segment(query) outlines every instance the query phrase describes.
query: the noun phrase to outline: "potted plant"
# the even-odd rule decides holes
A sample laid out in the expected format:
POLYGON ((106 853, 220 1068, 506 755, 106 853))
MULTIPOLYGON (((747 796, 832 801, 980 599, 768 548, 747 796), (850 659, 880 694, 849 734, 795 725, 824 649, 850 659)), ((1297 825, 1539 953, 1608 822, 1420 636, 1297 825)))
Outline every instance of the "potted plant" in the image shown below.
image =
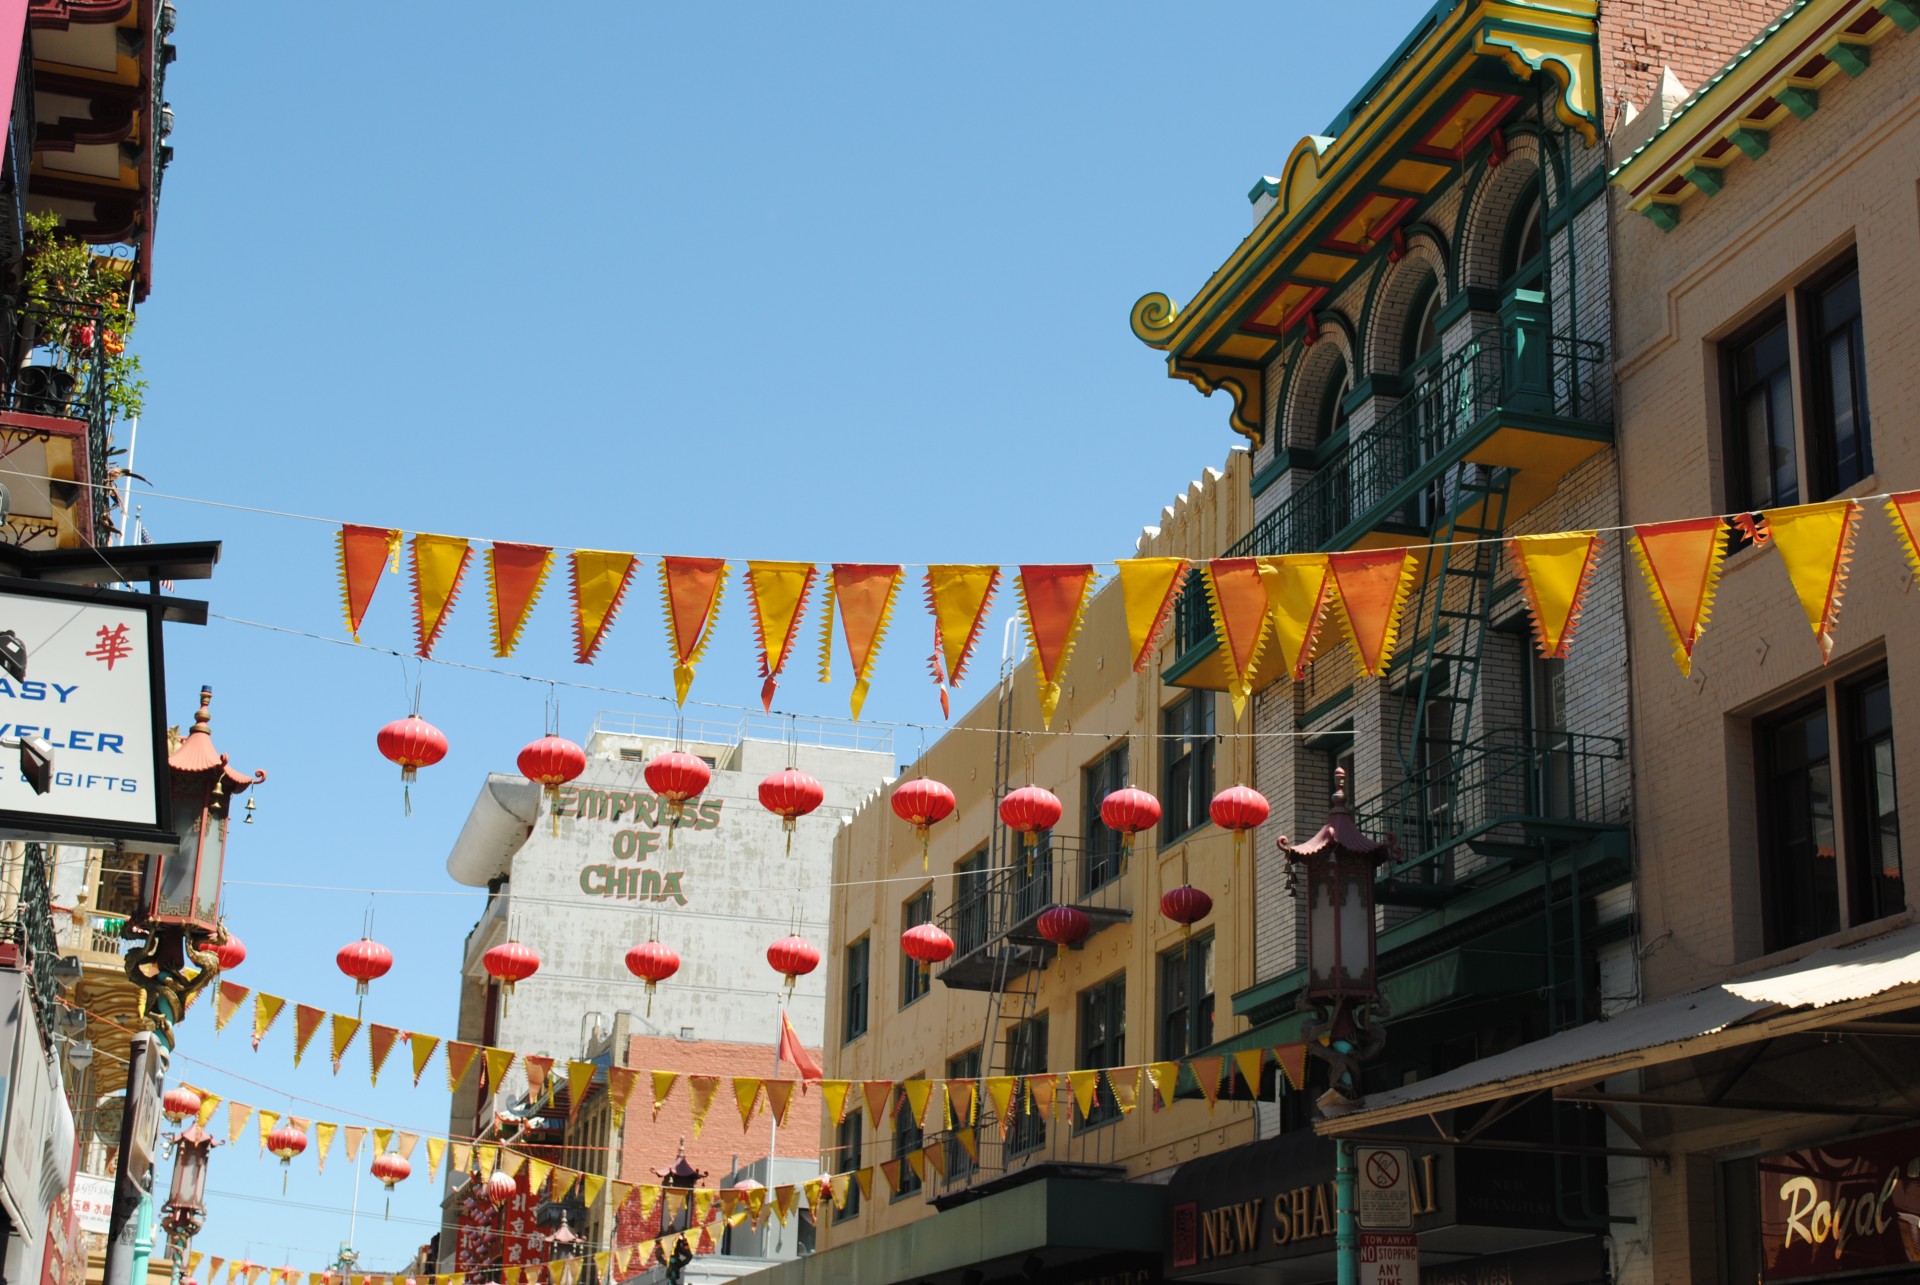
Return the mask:
POLYGON ((136 418, 141 412, 145 387, 138 356, 127 350, 133 323, 131 262, 97 254, 85 243, 61 233, 56 215, 30 214, 21 289, 20 332, 23 349, 35 357, 14 372, 17 390, 24 400, 48 402, 47 413, 74 414, 68 407, 98 401, 106 422, 136 418))

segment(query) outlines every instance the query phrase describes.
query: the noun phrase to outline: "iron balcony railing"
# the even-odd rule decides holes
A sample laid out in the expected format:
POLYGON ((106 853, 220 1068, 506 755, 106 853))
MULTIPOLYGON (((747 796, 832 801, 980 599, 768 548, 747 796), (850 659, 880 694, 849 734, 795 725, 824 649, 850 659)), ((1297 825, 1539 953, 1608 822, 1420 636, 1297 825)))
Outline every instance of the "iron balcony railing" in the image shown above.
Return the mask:
POLYGON ((1363 833, 1391 838, 1400 851, 1383 874, 1390 886, 1442 890, 1520 855, 1552 834, 1621 824, 1627 801, 1628 780, 1623 739, 1607 736, 1501 728, 1468 743, 1444 763, 1413 774, 1395 786, 1354 806, 1355 819, 1363 833))
POLYGON ((955 954, 942 968, 940 975, 979 968, 979 956, 1009 939, 1029 943, 1041 943, 1035 924, 1040 914, 1054 904, 1072 904, 1087 912, 1095 929, 1131 916, 1131 899, 1122 872, 1122 855, 1118 834, 1104 834, 1091 840, 1044 831, 1035 847, 1012 846, 1008 864, 959 876, 954 901, 935 920, 955 941, 955 954))
POLYGON ((107 399, 109 344, 121 342, 104 323, 100 307, 68 299, 15 299, 6 302, 11 344, 0 379, 0 411, 78 421, 85 425, 88 457, 84 464, 88 475, 69 485, 92 488, 93 540, 105 544, 113 535, 112 492, 106 485, 109 464, 111 408, 107 399))
MULTIPOLYGON (((1125 1175, 1121 1162, 1121 1135, 1127 1117, 1108 1116, 1093 1122, 1081 1119, 1077 1105, 1064 1095, 1055 1104, 1050 1120, 1030 1111, 1015 1114, 1005 1129, 982 1093, 974 1133, 974 1156, 970 1156, 953 1131, 928 1132, 926 1142, 939 1147, 945 1164, 928 1168, 924 1190, 929 1203, 944 1203, 979 1188, 1014 1180, 1023 1172, 1073 1168, 1084 1176, 1125 1175)), ((1103 1082, 1100 1093, 1109 1093, 1103 1082)), ((1137 1137, 1130 1148, 1137 1150, 1137 1137)))

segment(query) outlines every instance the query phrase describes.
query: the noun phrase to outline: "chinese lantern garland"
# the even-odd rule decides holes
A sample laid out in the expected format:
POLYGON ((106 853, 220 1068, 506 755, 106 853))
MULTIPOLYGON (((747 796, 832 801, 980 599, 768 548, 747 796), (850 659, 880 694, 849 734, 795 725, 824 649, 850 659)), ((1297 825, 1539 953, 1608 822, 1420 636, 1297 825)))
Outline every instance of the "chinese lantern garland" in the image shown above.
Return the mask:
POLYGON ((927 869, 931 827, 955 812, 957 802, 952 790, 941 782, 924 777, 903 781, 895 789, 890 799, 891 808, 899 818, 913 826, 921 844, 923 857, 923 872, 927 869))
POLYGON ((786 851, 790 855, 798 818, 809 815, 824 803, 824 791, 819 780, 791 766, 766 777, 759 785, 758 794, 763 807, 781 818, 786 835, 786 851))
POLYGON ((390 722, 377 733, 377 744, 381 754, 402 768, 403 796, 407 815, 411 816, 410 789, 419 768, 433 766, 445 758, 450 745, 443 733, 415 712, 403 719, 390 722))
POLYGON ((673 847, 674 833, 681 824, 687 802, 698 797, 711 782, 712 770, 701 757, 675 749, 660 755, 648 762, 644 770, 644 776, 650 789, 668 802, 670 811, 668 846, 673 847))

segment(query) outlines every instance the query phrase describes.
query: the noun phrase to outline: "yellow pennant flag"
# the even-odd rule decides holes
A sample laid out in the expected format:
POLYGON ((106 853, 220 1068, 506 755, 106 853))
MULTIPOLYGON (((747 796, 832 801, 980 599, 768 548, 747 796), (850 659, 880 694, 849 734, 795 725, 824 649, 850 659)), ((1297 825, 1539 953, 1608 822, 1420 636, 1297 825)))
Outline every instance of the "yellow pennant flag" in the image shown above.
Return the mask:
POLYGON ((920 1127, 924 1121, 933 1086, 932 1082, 923 1078, 915 1078, 903 1082, 902 1090, 916 1128, 920 1127))
POLYGON ((977 1168, 979 1162, 978 1149, 978 1129, 971 1127, 956 1130, 954 1136, 968 1156, 969 1164, 977 1168))
POLYGON ((286 1005, 285 999, 263 993, 255 992, 255 1012, 252 1042, 253 1048, 257 1051, 262 1039, 286 1005))
POLYGON ((1324 554, 1301 554, 1259 559, 1260 574, 1265 589, 1274 640, 1280 651, 1282 663, 1289 677, 1296 682, 1304 680, 1307 663, 1312 659, 1329 600, 1328 561, 1324 554))
POLYGON ((1600 541, 1598 531, 1586 531, 1513 537, 1507 544, 1509 561, 1517 580, 1523 587, 1539 653, 1545 659, 1564 658, 1578 623, 1582 601, 1593 577, 1600 541))
POLYGON ((296 1003, 296 1019, 294 1057, 294 1066, 298 1067, 306 1049, 327 1014, 324 1010, 309 1005, 296 1003))
POLYGON ((448 1141, 442 1138, 430 1136, 426 1140, 426 1145, 429 1167, 429 1183, 436 1181, 437 1171, 444 1159, 448 1141))
POLYGON ((473 1148, 470 1143, 460 1142, 451 1142, 452 1160, 452 1169, 458 1172, 468 1172, 472 1170, 473 1148))
POLYGON ((612 1128, 619 1131, 632 1095, 636 1088, 639 1072, 634 1068, 611 1067, 607 1068, 609 1108, 612 1128))
POLYGON ((484 1176, 491 1174, 498 1166, 499 1155, 501 1148, 496 1144, 481 1144, 476 1146, 476 1158, 479 1172, 484 1176))
POLYGON ((402 1035, 409 1044, 413 1071, 413 1081, 416 1088, 424 1071, 439 1043, 438 1037, 414 1032, 407 1032, 402 1035))
POLYGON ((332 1070, 337 1076, 345 1052, 357 1033, 361 1024, 360 1019, 334 1013, 331 1017, 332 1033, 332 1070))
POLYGON ((575 646, 577 663, 591 663, 615 617, 639 561, 633 554, 616 552, 578 549, 571 552, 572 589, 575 613, 575 646))
POLYGON ((819 1083, 828 1116, 836 1126, 844 1122, 846 1102, 853 1082, 845 1080, 828 1080, 823 1079, 819 1083))
POLYGON ((520 1285, 520 1278, 522 1274, 522 1268, 518 1266, 506 1266, 503 1272, 504 1285, 520 1285))
POLYGON ((1018 1083, 1017 1077, 1008 1076, 986 1077, 985 1084, 988 1096, 1000 1125, 1003 1134, 1013 1112, 1011 1108, 1018 1083))
POLYGON ((1162 1061, 1148 1064, 1145 1070, 1158 1095, 1160 1110, 1169 1108, 1174 1104, 1180 1068, 1179 1063, 1175 1061, 1162 1061))
POLYGON ((1264 1069, 1265 1053, 1264 1047, 1237 1051, 1233 1055, 1234 1064, 1242 1081, 1246 1086, 1250 1096, 1256 1098, 1260 1096, 1264 1069))
POLYGON ((825 1196, 827 1189, 827 1184, 820 1178, 816 1177, 805 1182, 802 1186, 802 1190, 809 1207, 814 1213, 817 1220, 822 1200, 825 1196))
POLYGON ((1067 1076, 1074 1100, 1083 1119, 1091 1116, 1093 1110, 1100 1074, 1098 1070, 1082 1070, 1068 1071, 1067 1076))
POLYGON ((229 1145, 234 1144, 241 1135, 253 1110, 250 1105, 235 1101, 228 1105, 228 1132, 227 1141, 229 1145))
POLYGON ((326 1159, 338 1128, 336 1124, 328 1122, 320 1122, 315 1126, 317 1172, 323 1173, 326 1159))
POLYGON ((444 627, 471 557, 470 543, 464 538, 421 533, 415 535, 411 543, 417 654, 428 658, 444 627))
POLYGON ((535 1193, 543 1192, 548 1182, 553 1166, 548 1162, 529 1157, 527 1161, 529 1191, 535 1193))
POLYGON ((744 1129, 749 1126, 757 1107, 763 1081, 756 1078, 735 1076, 732 1080, 734 1092, 744 1129))
POLYGON ((389 1152, 392 1148, 391 1144, 395 1130, 390 1127, 377 1127, 372 1130, 374 1141, 374 1152, 376 1156, 389 1152))
POLYGON ((662 1190, 659 1186, 651 1184, 641 1184, 637 1189, 639 1193, 639 1213, 642 1220, 649 1218, 660 1201, 662 1190))
POLYGON ((1108 1086, 1123 1117, 1131 1114, 1138 1104, 1144 1068, 1135 1066, 1110 1069, 1106 1075, 1108 1086))
POLYGON ((265 1151, 270 1136, 280 1118, 279 1113, 262 1109, 258 1111, 256 1116, 259 1134, 260 1150, 265 1151))
POLYGON ((613 1180, 609 1183, 611 1187, 610 1200, 610 1210, 616 1214, 623 1209, 628 1201, 634 1195, 634 1185, 613 1180))
POLYGON ((860 1191, 863 1199, 871 1200, 872 1192, 873 1169, 870 1165, 856 1170, 853 1174, 854 1183, 860 1191))
POLYGON ((833 1204, 836 1210, 844 1210, 853 1180, 852 1173, 840 1173, 829 1176, 828 1184, 833 1204))
POLYGON ((583 1199, 588 1208, 592 1209, 607 1180, 599 1175, 589 1173, 581 1175, 580 1181, 582 1189, 583 1199))
POLYGON ((978 1082, 970 1079, 946 1080, 944 1086, 947 1105, 945 1118, 948 1128, 960 1128, 974 1123, 977 1111, 978 1082))
POLYGON ((690 1075, 687 1078, 694 1138, 698 1139, 719 1084, 719 1077, 690 1075))
POLYGON ((1122 559, 1115 564, 1120 582, 1133 668, 1135 672, 1144 672, 1172 613, 1175 601, 1187 574, 1188 559, 1173 557, 1122 559))
POLYGON ((989 614, 1000 576, 997 565, 934 565, 927 568, 925 579, 926 600, 935 625, 934 650, 931 660, 934 679, 940 690, 943 713, 951 715, 948 689, 960 684, 989 614))
POLYGON ((704 1188, 695 1188, 693 1198, 693 1220, 695 1224, 703 1224, 708 1221, 716 1193, 712 1189, 704 1188))
POLYGON ((224 1029, 249 993, 249 988, 231 982, 221 981, 216 989, 216 1034, 224 1029))
POLYGON ((587 1095, 595 1074, 595 1064, 571 1059, 568 1066, 569 1108, 570 1114, 577 1111, 587 1095))
POLYGON ((768 711, 782 670, 787 663, 816 573, 813 564, 796 562, 748 561, 745 579, 759 654, 763 709, 768 711))
POLYGON ((660 1112, 678 1078, 676 1073, 655 1070, 651 1074, 653 1090, 653 1117, 656 1122, 660 1112))
POLYGON ((203 1092, 201 1105, 196 1117, 196 1122, 204 1130, 222 1099, 217 1095, 203 1092))
POLYGON ((1059 1078, 1057 1074, 1047 1073, 1026 1076, 1024 1080, 1032 1109, 1044 1120, 1050 1119, 1057 1095, 1059 1078))
POLYGON ((517 1178, 521 1170, 529 1159, 524 1153, 508 1148, 502 1147, 501 1152, 501 1167, 509 1176, 517 1178))
POLYGON ((1852 546, 1860 511, 1858 504, 1850 499, 1764 511, 1763 515, 1796 596, 1821 648, 1823 664, 1830 660, 1834 644, 1833 635, 1852 556, 1852 546))
POLYGON ((509 1050, 488 1047, 484 1051, 484 1059, 487 1076, 487 1091, 494 1093, 499 1092, 515 1058, 515 1054, 509 1050))

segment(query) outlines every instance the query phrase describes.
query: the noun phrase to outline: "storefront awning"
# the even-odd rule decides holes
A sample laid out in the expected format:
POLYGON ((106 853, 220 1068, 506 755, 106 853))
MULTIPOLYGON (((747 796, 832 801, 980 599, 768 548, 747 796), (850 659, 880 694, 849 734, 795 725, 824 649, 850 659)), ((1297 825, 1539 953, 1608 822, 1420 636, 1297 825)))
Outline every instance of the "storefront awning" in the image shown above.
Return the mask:
POLYGON ((1863 942, 1821 950, 1791 964, 1648 1004, 1472 1063, 1424 1081, 1367 1096, 1364 1108, 1316 1123, 1317 1132, 1330 1136, 1354 1136, 1375 1127, 1536 1093, 1592 1085, 1608 1077, 1789 1035, 1846 1029, 1847 1023, 1920 1004, 1920 926, 1910 926, 1863 942))

